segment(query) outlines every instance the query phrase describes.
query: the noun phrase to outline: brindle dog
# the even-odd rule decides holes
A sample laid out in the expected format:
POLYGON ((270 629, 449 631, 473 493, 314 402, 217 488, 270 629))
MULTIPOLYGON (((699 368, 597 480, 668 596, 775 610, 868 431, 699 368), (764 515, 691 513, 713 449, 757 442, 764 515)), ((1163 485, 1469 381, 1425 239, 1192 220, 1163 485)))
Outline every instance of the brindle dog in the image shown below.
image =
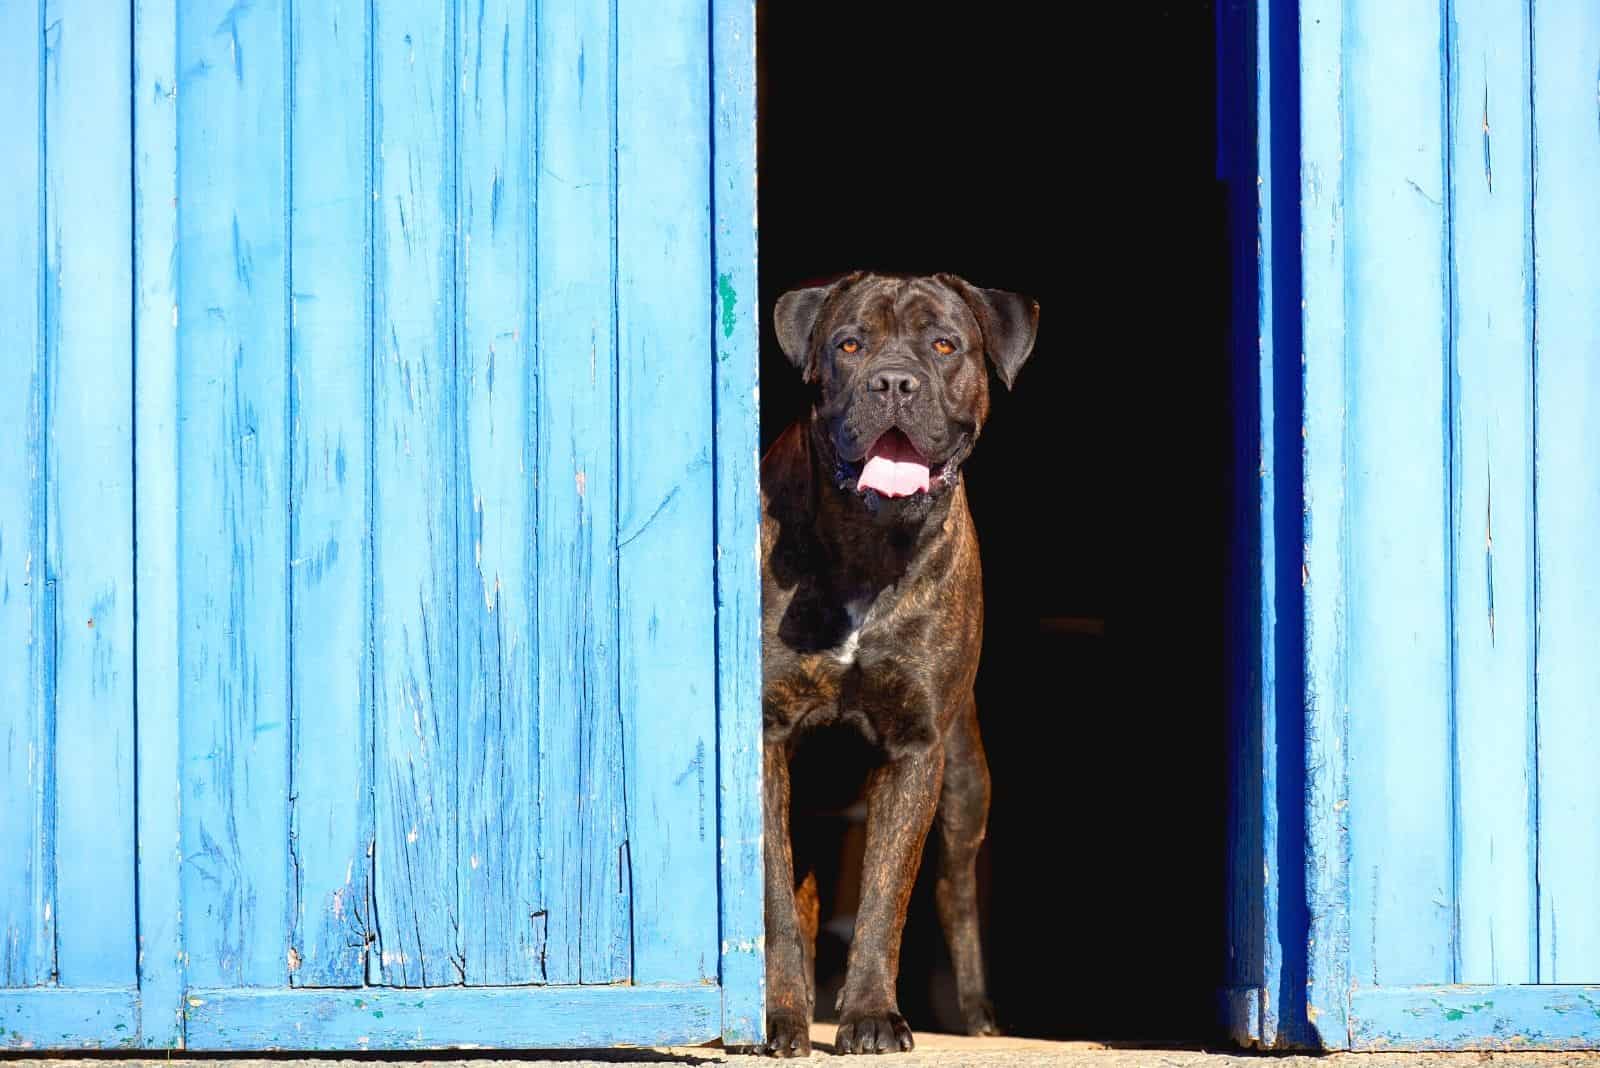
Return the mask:
POLYGON ((786 430, 761 463, 762 504, 765 832, 768 1051, 784 1057, 809 1055, 819 903, 813 874, 796 884, 789 826, 791 757, 800 738, 814 727, 838 723, 857 729, 880 756, 865 785, 868 810, 861 898, 840 1003, 839 1053, 911 1050, 914 1038, 898 1010, 896 990, 902 929, 924 842, 937 811, 942 845, 936 898, 953 961, 965 1029, 976 1035, 996 1032, 979 947, 975 863, 987 816, 991 786, 972 692, 981 648, 982 592, 978 546, 960 475, 990 409, 986 357, 1008 389, 1032 350, 1038 323, 1038 304, 1014 294, 977 288, 950 274, 911 278, 854 273, 828 286, 790 291, 776 305, 776 330, 784 352, 820 394, 808 417, 786 430))

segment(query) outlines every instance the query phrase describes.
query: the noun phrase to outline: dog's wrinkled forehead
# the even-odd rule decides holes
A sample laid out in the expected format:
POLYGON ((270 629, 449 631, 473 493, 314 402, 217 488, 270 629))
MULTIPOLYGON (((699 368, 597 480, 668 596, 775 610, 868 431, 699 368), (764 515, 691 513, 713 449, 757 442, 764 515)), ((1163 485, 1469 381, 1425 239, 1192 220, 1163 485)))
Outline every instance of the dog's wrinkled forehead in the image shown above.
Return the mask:
POLYGON ((947 286, 933 279, 871 278, 840 293, 825 311, 824 329, 812 341, 826 344, 837 330, 857 325, 874 335, 874 342, 898 336, 918 335, 935 326, 974 338, 980 331, 975 316, 960 296, 947 286))

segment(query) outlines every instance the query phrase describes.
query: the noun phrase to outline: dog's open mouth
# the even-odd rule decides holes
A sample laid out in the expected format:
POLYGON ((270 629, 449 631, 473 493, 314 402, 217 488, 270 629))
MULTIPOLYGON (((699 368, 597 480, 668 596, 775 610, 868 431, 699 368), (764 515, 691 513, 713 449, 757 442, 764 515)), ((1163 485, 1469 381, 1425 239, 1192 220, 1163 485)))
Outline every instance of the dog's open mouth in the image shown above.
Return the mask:
POLYGON ((931 465, 905 433, 891 426, 874 441, 861 460, 851 462, 836 456, 834 474, 836 483, 841 490, 864 496, 873 495, 875 499, 902 499, 921 495, 936 496, 955 485, 966 450, 959 448, 939 466, 931 465))
POLYGON ((869 448, 857 479, 858 492, 874 491, 886 498, 906 497, 929 492, 932 475, 929 465, 905 434, 896 428, 891 428, 881 435, 869 448))

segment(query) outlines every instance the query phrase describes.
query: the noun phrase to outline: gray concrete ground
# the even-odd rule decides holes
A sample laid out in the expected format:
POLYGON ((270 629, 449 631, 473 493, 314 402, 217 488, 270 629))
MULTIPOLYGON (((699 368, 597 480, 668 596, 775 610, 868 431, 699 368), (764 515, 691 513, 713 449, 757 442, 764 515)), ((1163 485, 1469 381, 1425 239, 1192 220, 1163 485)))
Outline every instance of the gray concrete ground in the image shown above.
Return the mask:
MULTIPOLYGON (((981 1039, 918 1033, 916 1052, 885 1057, 884 1068, 1129 1068, 1461 1068, 1493 1065, 1505 1068, 1600 1068, 1600 1053, 1396 1053, 1317 1056, 1252 1055, 1235 1052, 1177 1048, 1110 1047, 1088 1042, 1055 1042, 1001 1037, 981 1039)), ((557 1054, 511 1060, 450 1059, 436 1054, 414 1060, 366 1058, 360 1060, 283 1058, 182 1059, 185 1066, 215 1065, 219 1068, 284 1068, 289 1064, 311 1068, 535 1068, 616 1068, 620 1066, 682 1065, 686 1068, 774 1068, 778 1062, 762 1057, 731 1056, 716 1048, 671 1049, 557 1054)), ((14 1060, 7 1058, 0 1063, 45 1068, 119 1068, 159 1068, 165 1059, 88 1059, 14 1060)), ((812 1033, 816 1051, 808 1064, 845 1066, 832 1052, 833 1026, 818 1024, 812 1033)))

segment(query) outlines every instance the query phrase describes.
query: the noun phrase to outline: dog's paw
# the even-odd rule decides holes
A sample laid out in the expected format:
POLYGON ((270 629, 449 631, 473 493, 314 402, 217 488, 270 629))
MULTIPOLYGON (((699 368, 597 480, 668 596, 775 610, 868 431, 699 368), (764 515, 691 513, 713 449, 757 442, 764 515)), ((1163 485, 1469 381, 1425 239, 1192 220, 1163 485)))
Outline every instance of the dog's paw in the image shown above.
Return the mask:
POLYGON ((846 1014, 839 1024, 835 1045, 837 1054, 869 1054, 911 1051, 914 1047, 913 1035, 904 1018, 895 1011, 859 1014, 846 1014))
POLYGON ((986 998, 981 998, 970 1004, 963 1004, 962 1014, 965 1033, 974 1036, 993 1036, 1001 1033, 997 1024, 993 1004, 986 998))
POLYGON ((807 1057, 811 1054, 809 1020, 797 1014, 773 1012, 769 1015, 767 1025, 767 1040, 764 1049, 769 1055, 782 1058, 807 1057))

